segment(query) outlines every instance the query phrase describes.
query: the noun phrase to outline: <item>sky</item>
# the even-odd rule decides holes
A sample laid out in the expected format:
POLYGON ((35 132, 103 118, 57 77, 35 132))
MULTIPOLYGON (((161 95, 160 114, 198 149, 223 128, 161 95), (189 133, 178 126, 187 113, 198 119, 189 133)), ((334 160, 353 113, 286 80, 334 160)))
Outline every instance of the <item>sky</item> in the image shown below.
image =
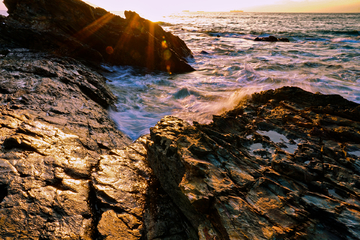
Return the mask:
MULTIPOLYGON (((219 0, 149 0, 83 0, 110 11, 119 11, 130 10, 138 12, 141 15, 145 17, 152 16, 168 15, 175 12, 179 12, 183 10, 198 11, 219 11, 242 10, 248 12, 355 12, 360 13, 360 0, 219 0)), ((6 10, 6 9, 1 0, 0 5, 0 10, 6 10)))

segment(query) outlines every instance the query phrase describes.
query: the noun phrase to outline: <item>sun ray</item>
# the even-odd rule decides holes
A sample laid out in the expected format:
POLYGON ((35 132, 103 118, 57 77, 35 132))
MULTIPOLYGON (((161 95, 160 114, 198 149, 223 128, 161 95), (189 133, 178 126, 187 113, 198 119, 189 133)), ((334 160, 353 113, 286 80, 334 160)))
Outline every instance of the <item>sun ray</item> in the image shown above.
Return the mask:
POLYGON ((149 24, 148 42, 147 51, 147 67, 149 70, 153 70, 154 68, 154 60, 155 62, 154 49, 155 49, 154 46, 154 24, 149 24))
POLYGON ((81 41, 83 41, 92 35, 107 23, 114 17, 115 17, 115 15, 110 13, 107 13, 101 17, 81 30, 73 36, 81 41))
MULTIPOLYGON (((171 52, 168 48, 165 36, 161 40, 156 37, 156 32, 157 24, 150 21, 144 21, 137 13, 133 14, 124 12, 129 22, 127 26, 123 31, 123 33, 114 47, 114 51, 120 51, 125 48, 131 40, 130 37, 136 37, 136 34, 127 34, 133 31, 138 31, 138 34, 147 34, 147 41, 143 43, 145 45, 139 47, 143 48, 145 56, 144 57, 145 61, 138 61, 136 49, 132 52, 130 52, 130 56, 142 66, 146 67, 147 69, 151 71, 155 69, 155 63, 157 58, 162 58, 164 64, 170 66, 168 63, 171 56, 171 52), (155 55, 158 54, 156 50, 159 46, 162 51, 161 56, 155 55), (156 45, 159 45, 157 48, 156 45)), ((165 67, 163 67, 167 69, 170 73, 170 70, 165 67)))

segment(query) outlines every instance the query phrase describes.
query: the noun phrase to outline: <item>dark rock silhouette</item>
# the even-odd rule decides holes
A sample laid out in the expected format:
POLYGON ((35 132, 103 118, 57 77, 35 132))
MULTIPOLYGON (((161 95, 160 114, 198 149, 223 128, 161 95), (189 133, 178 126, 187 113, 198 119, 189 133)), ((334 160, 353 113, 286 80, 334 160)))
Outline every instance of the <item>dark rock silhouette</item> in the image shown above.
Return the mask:
POLYGON ((260 41, 275 42, 290 42, 289 39, 285 38, 279 38, 272 36, 268 36, 270 37, 258 37, 253 40, 256 41, 260 41))
POLYGON ((110 13, 100 8, 94 8, 79 0, 50 1, 18 0, 3 0, 8 9, 9 16, 2 20, 0 28, 0 35, 20 47, 43 50, 63 56, 69 56, 97 63, 103 62, 118 65, 127 65, 145 67, 151 71, 159 70, 177 73, 193 71, 192 67, 187 64, 186 58, 192 57, 192 53, 181 39, 165 31, 157 24, 142 18, 137 14, 129 11, 125 13, 126 19, 110 13))

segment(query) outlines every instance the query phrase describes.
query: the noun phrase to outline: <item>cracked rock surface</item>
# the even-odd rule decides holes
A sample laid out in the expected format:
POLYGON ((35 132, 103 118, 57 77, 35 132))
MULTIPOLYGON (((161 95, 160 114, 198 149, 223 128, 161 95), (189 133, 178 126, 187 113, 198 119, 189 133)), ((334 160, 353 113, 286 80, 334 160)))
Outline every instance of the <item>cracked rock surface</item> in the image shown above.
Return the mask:
POLYGON ((214 116, 213 123, 206 125, 197 124, 191 125, 175 117, 164 117, 151 131, 148 154, 149 162, 162 187, 190 224, 189 230, 196 231, 199 239, 360 239, 360 233, 360 134, 360 108, 358 104, 348 101, 337 95, 312 94, 298 88, 284 87, 276 90, 271 90, 253 95, 239 104, 237 108, 220 116, 214 116))
MULTIPOLYGON (((115 158, 114 163, 119 157, 111 157, 119 154, 116 149, 121 149, 131 143, 130 139, 117 130, 115 124, 108 118, 107 109, 116 100, 105 84, 105 78, 72 59, 58 58, 45 54, 35 53, 25 49, 11 49, 6 56, 1 56, 0 63, 0 142, 1 146, 0 161, 0 239, 92 239, 104 233, 96 227, 112 214, 101 216, 102 212, 95 193, 101 184, 93 182, 92 175, 97 168, 104 169, 103 164, 108 159, 115 158)), ((126 209, 132 209, 134 202, 130 201, 117 208, 127 227, 132 230, 139 225, 137 216, 133 212, 126 214, 126 209)), ((147 172, 147 168, 139 165, 137 169, 134 164, 129 167, 127 176, 135 175, 135 169, 147 172)), ((140 151, 135 145, 133 152, 140 151)), ((119 214, 114 210, 112 215, 119 214)), ((123 163, 124 167, 129 163, 123 163)), ((103 174, 99 170, 98 175, 103 174)))
POLYGON ((109 118, 107 110, 116 100, 106 85, 106 79, 88 67, 70 58, 61 58, 24 49, 10 48, 0 54, 0 239, 168 239, 360 239, 360 106, 337 95, 313 94, 295 87, 286 87, 254 94, 241 101, 235 109, 214 118, 211 124, 190 124, 180 119, 169 116, 165 117, 146 135, 133 142, 116 128, 115 124, 109 118))

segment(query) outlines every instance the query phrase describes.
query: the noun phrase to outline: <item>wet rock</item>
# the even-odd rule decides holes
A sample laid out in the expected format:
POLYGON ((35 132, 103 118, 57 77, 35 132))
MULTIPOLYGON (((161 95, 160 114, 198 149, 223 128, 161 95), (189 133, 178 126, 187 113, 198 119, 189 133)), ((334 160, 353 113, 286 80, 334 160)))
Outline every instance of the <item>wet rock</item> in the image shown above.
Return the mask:
POLYGON ((267 37, 258 37, 253 40, 256 41, 260 41, 275 42, 290 42, 288 38, 278 38, 274 36, 271 36, 267 37))
POLYGON ((117 130, 106 111, 116 100, 107 87, 103 77, 75 60, 22 49, 9 49, 0 59, 0 236, 5 239, 324 239, 360 239, 360 106, 337 95, 313 94, 295 87, 288 87, 256 93, 242 100, 235 109, 214 118, 211 124, 190 124, 178 118, 166 116, 149 133, 134 142, 117 130))
POLYGON ((5 239, 93 239, 98 235, 97 226, 99 217, 97 211, 97 199, 91 174, 105 154, 110 154, 110 149, 120 149, 131 143, 130 139, 116 129, 115 124, 109 119, 106 109, 114 103, 115 98, 108 89, 102 76, 74 60, 55 57, 47 54, 35 53, 25 49, 10 49, 7 55, 0 59, 0 142, 1 146, 0 159, 0 236, 5 239))
POLYGON ((102 155, 96 170, 92 173, 93 183, 98 201, 99 213, 101 219, 98 226, 98 230, 101 236, 105 239, 140 239, 142 234, 143 226, 144 211, 146 202, 146 195, 152 173, 145 160, 146 156, 146 150, 145 148, 147 140, 146 135, 127 147, 120 150, 114 149, 107 155, 102 155))
POLYGON ((24 111, 11 111, 2 105, 1 114, 1 121, 2 151, 0 155, 1 168, 0 181, 6 190, 0 205, 0 235, 5 238, 16 239, 24 238, 29 239, 49 238, 56 239, 73 238, 80 237, 88 240, 92 234, 92 210, 88 202, 90 185, 88 176, 90 175, 91 165, 97 161, 89 155, 77 136, 65 133, 59 129, 43 122, 32 120, 36 117, 24 111))
POLYGON ((198 239, 198 235, 197 230, 192 227, 190 223, 180 210, 174 203, 170 197, 162 188, 157 178, 153 177, 147 193, 147 204, 145 209, 144 218, 144 223, 145 227, 144 236, 145 238, 150 240, 155 239, 175 239, 182 240, 193 239, 198 239))
POLYGON ((6 0, 4 2, 8 9, 9 16, 1 20, 0 35, 2 40, 19 47, 35 49, 72 57, 97 64, 104 62, 116 65, 127 65, 144 67, 151 71, 158 70, 173 72, 187 72, 195 70, 187 62, 186 58, 192 57, 192 53, 181 39, 164 30, 157 24, 142 18, 134 12, 125 12, 126 19, 108 12, 100 8, 94 8, 79 0, 54 1, 6 0))
POLYGON ((36 119, 46 122, 55 126, 66 132, 68 131, 79 136, 80 141, 89 149, 96 151, 103 145, 108 145, 108 148, 122 146, 130 141, 127 137, 118 131, 113 130, 117 128, 114 123, 108 119, 107 108, 113 105, 116 99, 108 88, 105 83, 106 79, 78 62, 71 59, 59 58, 46 54, 37 53, 22 49, 11 49, 7 56, 0 60, 0 92, 2 96, 0 100, 1 105, 6 105, 11 109, 22 110, 27 111, 31 114, 36 116, 36 119))
POLYGON ((360 129, 358 104, 348 101, 337 95, 329 95, 313 94, 294 87, 285 87, 255 94, 243 100, 235 109, 220 116, 214 116, 213 123, 206 125, 195 123, 193 126, 175 117, 165 117, 152 129, 148 143, 148 160, 162 188, 180 211, 188 224, 197 232, 200 239, 319 239, 324 237, 328 239, 357 239, 360 235, 360 216, 359 179, 360 143, 358 136, 360 129))

